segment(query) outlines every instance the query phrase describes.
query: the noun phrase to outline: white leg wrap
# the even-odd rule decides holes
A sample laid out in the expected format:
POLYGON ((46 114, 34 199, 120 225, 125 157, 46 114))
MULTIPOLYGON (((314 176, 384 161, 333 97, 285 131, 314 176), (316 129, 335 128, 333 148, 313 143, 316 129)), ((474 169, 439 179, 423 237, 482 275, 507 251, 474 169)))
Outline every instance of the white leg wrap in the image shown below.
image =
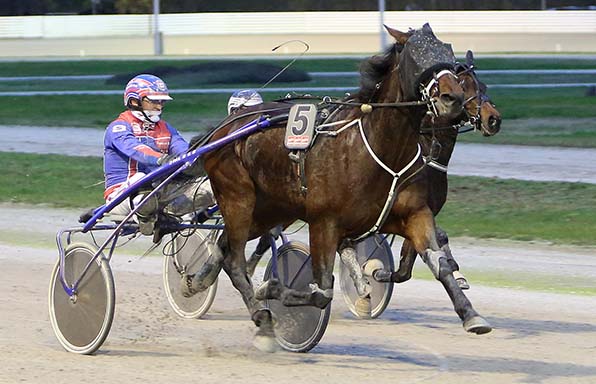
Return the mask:
POLYGON ((430 269, 436 279, 439 279, 440 271, 440 259, 446 259, 445 253, 441 250, 437 251, 432 251, 431 249, 427 249, 422 256, 424 261, 430 269))

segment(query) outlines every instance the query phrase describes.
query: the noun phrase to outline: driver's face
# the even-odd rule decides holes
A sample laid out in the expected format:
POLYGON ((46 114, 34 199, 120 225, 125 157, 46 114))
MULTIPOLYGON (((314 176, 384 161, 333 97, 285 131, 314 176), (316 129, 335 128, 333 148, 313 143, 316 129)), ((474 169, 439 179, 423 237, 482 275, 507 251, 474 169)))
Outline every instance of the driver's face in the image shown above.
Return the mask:
POLYGON ((142 109, 146 111, 160 111, 162 110, 164 106, 166 101, 164 100, 151 100, 146 97, 145 96, 142 100, 142 109))

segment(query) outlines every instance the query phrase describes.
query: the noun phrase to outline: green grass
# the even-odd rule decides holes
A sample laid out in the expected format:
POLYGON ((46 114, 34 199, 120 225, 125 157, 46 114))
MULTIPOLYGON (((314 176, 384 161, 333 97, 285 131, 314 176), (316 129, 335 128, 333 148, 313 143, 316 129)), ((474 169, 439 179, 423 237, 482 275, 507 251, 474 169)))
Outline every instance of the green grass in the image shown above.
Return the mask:
POLYGON ((501 130, 498 135, 488 138, 478 134, 469 133, 459 136, 458 142, 468 142, 498 144, 515 144, 532 145, 577 147, 596 148, 596 119, 592 117, 588 118, 578 118, 553 117, 549 118, 528 118, 508 120, 503 121, 501 130))
MULTIPOLYGON (((4 76, 35 76, 112 74, 134 72, 142 72, 150 68, 158 66, 171 66, 180 67, 212 61, 213 60, 161 59, 152 60, 88 60, 4 62, 0 63, 0 73, 4 76)), ((596 69, 596 60, 579 58, 558 58, 475 58, 475 64, 478 69, 596 69)), ((334 71, 356 71, 364 57, 344 59, 339 58, 317 59, 310 59, 306 56, 296 61, 292 68, 313 72, 334 71)), ((272 60, 245 60, 251 62, 265 62, 283 66, 293 59, 288 57, 274 59, 272 55, 272 60)), ((459 57, 460 62, 465 60, 459 57)))
MULTIPOLYGON (((472 286, 481 285, 499 288, 503 288, 544 292, 569 294, 591 296, 596 296, 596 282, 590 279, 573 276, 567 277, 554 274, 550 275, 546 274, 534 274, 522 272, 510 271, 506 273, 495 271, 486 272, 481 270, 467 269, 462 265, 462 271, 472 286)), ((426 280, 434 280, 435 278, 427 267, 421 263, 416 265, 413 274, 414 278, 426 280)))
MULTIPOLYGON (((545 91, 532 89, 518 90, 493 89, 489 93, 503 117, 502 130, 498 135, 490 139, 482 138, 478 135, 461 135, 461 141, 485 141, 497 143, 544 145, 556 145, 596 147, 596 97, 585 96, 585 90, 578 88, 545 91)), ((123 110, 120 96, 114 95, 100 96, 81 95, 71 96, 1 97, 0 114, 3 118, 1 124, 53 126, 70 126, 103 128, 123 110)), ((207 126, 215 124, 226 115, 228 93, 210 95, 174 94, 175 101, 168 104, 163 117, 181 131, 192 132, 203 130, 207 126)), ((282 97, 284 92, 263 94, 266 100, 282 97)))
POLYGON ((449 197, 447 203, 437 219, 439 225, 449 229, 450 236, 468 236, 484 238, 499 238, 519 240, 540 240, 563 244, 596 245, 596 185, 577 183, 534 182, 473 177, 458 177, 450 176, 449 181, 449 197))
MULTIPOLYGON (((78 96, 24 97, 5 97, 0 99, 0 113, 3 117, 2 125, 10 125, 69 126, 78 127, 104 128, 124 110, 120 96, 96 96, 80 95, 78 96)), ((227 114, 226 110, 228 95, 174 95, 175 101, 167 104, 164 113, 164 118, 181 131, 192 132, 203 130, 209 125, 215 124, 227 114)))
MULTIPOLYGON (((596 185, 576 183, 555 183, 503 180, 473 177, 452 177, 450 179, 450 193, 448 202, 438 218, 439 225, 448 229, 451 236, 462 236, 524 240, 540 240, 564 244, 596 246, 596 185)), ((0 184, 0 201, 31 204, 44 203, 58 207, 88 208, 102 204, 103 183, 97 184, 103 180, 102 163, 101 158, 13 153, 0 152, 0 162, 3 166, 4 183, 0 184)))
POLYGON ((65 156, 13 153, 0 152, 0 164, 2 164, 3 181, 0 185, 0 200, 6 202, 37 204, 35 203, 44 203, 57 207, 91 207, 103 204, 103 166, 101 158, 89 157, 80 157, 76 158, 65 156))
MULTIPOLYGON (((489 88, 489 94, 503 116, 502 130, 497 136, 487 139, 474 134, 462 135, 461 141, 507 144, 596 147, 596 97, 587 95, 584 87, 553 89, 493 89, 489 88)), ((102 129, 123 109, 120 95, 92 96, 75 96, 0 97, 0 114, 3 118, 2 124, 21 125, 66 126, 90 127, 102 129)), ((257 88, 262 84, 204 84, 204 77, 189 75, 175 75, 171 79, 166 78, 176 100, 168 104, 164 117, 182 132, 198 132, 218 123, 224 117, 229 92, 207 95, 176 94, 175 89, 186 88, 222 87, 234 89, 257 88)), ((91 60, 35 62, 0 62, 0 73, 4 76, 60 75, 103 74, 141 72, 156 66, 187 66, 208 60, 91 60)), ((557 59, 488 58, 476 60, 479 69, 537 69, 596 68, 596 59, 557 59)), ((104 80, 89 80, 78 82, 72 81, 0 82, 0 91, 47 90, 85 90, 110 89, 120 91, 124 85, 106 85, 104 80)), ((307 71, 356 71, 361 59, 300 59, 292 68, 307 71)), ((493 76, 482 77, 486 81, 525 83, 537 81, 556 81, 595 82, 595 75, 561 76, 547 76, 543 78, 536 76, 515 75, 504 79, 493 76)), ((316 78, 308 82, 272 84, 290 89, 301 87, 325 87, 333 86, 358 87, 358 78, 316 78)), ((282 97, 286 92, 265 92, 264 96, 266 100, 282 97)), ((276 60, 256 60, 284 66, 290 59, 276 60)), ((318 95, 341 96, 341 92, 317 92, 318 95)))

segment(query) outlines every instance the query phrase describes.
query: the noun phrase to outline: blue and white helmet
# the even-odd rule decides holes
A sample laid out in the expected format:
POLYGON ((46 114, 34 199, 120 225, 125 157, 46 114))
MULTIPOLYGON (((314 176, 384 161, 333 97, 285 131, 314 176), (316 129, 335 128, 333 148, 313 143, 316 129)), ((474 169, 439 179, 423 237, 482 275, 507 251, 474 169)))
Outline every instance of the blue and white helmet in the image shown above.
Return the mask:
POLYGON ((240 90, 233 93, 228 102, 227 110, 229 115, 234 110, 243 106, 251 106, 263 103, 263 100, 260 94, 254 90, 246 89, 248 90, 240 90))

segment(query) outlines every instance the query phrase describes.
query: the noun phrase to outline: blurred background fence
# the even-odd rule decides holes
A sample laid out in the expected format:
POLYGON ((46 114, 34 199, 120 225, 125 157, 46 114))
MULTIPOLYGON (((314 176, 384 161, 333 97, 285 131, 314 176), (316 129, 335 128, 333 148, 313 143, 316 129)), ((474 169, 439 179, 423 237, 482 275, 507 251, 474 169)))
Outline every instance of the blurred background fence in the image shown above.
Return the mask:
MULTIPOLYGON (((194 13, 160 14, 158 27, 164 55, 265 55, 270 53, 272 48, 287 40, 300 39, 310 44, 310 54, 371 54, 381 49, 379 12, 363 11, 359 12, 263 12, 241 13, 194 13)), ((461 52, 471 49, 478 53, 544 52, 596 53, 596 10, 565 11, 546 10, 542 11, 386 11, 383 20, 385 24, 404 31, 411 27, 418 28, 428 21, 438 37, 453 44, 456 51, 461 52)), ((155 51, 154 42, 154 23, 150 14, 122 15, 60 15, 0 17, 0 57, 71 56, 116 56, 153 55, 155 51)), ((301 49, 288 44, 281 53, 295 53, 301 49)))

